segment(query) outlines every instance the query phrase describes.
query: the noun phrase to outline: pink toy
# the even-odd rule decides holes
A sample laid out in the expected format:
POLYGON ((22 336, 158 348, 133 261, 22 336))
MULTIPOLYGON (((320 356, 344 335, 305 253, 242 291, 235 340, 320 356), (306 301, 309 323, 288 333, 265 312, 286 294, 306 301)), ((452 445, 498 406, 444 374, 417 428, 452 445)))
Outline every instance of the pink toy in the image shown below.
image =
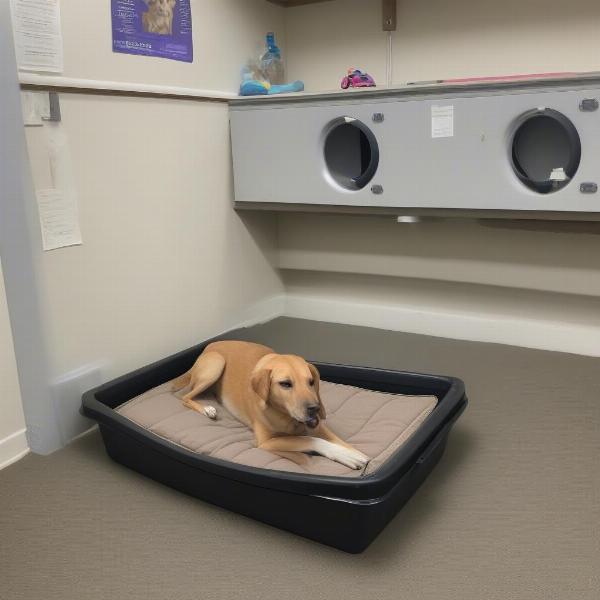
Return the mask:
POLYGON ((348 69, 348 74, 342 79, 341 84, 341 89, 346 89, 350 87, 358 88, 363 87, 375 87, 376 85, 375 81, 369 74, 361 72, 359 69, 348 69))

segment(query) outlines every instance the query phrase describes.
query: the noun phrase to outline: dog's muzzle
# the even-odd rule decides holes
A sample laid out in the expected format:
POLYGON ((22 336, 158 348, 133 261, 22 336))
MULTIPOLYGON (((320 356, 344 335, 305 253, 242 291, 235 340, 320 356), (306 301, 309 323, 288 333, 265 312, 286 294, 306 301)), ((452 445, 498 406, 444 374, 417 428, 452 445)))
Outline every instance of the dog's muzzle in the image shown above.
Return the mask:
POLYGON ((305 424, 310 428, 315 428, 319 422, 319 418, 318 414, 320 409, 319 405, 311 405, 306 408, 307 416, 305 420, 305 424))
POLYGON ((309 416, 305 421, 305 425, 310 428, 313 429, 317 426, 319 422, 319 418, 315 415, 316 416, 309 416))

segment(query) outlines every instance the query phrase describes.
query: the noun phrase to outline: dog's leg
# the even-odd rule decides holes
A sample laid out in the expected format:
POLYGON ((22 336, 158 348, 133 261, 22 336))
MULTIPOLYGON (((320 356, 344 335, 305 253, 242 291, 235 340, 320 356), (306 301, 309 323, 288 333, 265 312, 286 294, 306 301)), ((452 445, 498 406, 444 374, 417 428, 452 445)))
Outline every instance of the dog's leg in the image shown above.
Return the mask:
POLYGON ((175 379, 171 383, 171 391, 178 391, 184 388, 190 384, 191 378, 191 369, 175 379))
POLYGON ((215 383, 221 376, 225 366, 225 360, 223 356, 216 352, 208 352, 200 355, 190 372, 190 378, 192 387, 191 391, 184 395, 182 401, 185 406, 191 409, 201 413, 214 420, 217 416, 217 411, 213 406, 209 406, 197 401, 193 400, 194 397, 205 391, 215 383))
POLYGON ((315 433, 315 435, 333 443, 341 445, 351 450, 357 451, 352 445, 340 438, 334 433, 324 424, 320 424, 315 433))
POLYGON ((305 436, 283 436, 279 437, 272 437, 261 442, 257 446, 262 449, 277 452, 287 452, 291 451, 300 452, 314 452, 353 469, 361 469, 365 467, 369 459, 365 455, 354 449, 337 444, 321 438, 305 436))
POLYGON ((316 436, 334 444, 336 444, 355 452, 359 453, 364 459, 366 464, 369 462, 370 458, 355 448, 350 444, 339 437, 326 426, 325 424, 321 423, 317 429, 315 433, 316 436))

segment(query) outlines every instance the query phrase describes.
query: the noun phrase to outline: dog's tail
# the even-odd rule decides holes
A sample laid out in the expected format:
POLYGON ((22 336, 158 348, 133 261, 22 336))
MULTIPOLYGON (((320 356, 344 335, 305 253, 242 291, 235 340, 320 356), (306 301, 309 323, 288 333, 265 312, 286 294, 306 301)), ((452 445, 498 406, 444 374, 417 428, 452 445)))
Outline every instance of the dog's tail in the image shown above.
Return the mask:
POLYGON ((190 384, 191 380, 191 370, 190 370, 175 379, 171 383, 171 391, 178 391, 184 388, 190 384))

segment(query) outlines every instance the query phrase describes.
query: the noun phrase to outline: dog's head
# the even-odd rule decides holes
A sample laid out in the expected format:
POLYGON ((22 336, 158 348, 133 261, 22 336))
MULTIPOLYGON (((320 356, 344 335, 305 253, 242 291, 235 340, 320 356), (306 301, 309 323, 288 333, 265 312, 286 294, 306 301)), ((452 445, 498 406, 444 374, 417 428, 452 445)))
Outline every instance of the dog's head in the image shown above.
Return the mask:
POLYGON ((319 393, 320 376, 316 367, 298 356, 270 354, 263 357, 257 364, 251 376, 251 386, 260 399, 262 409, 268 406, 287 414, 297 421, 305 424, 310 428, 315 428, 326 415, 319 393))
POLYGON ((145 0, 146 3, 149 9, 149 12, 155 16, 167 17, 171 17, 177 0, 145 0))

